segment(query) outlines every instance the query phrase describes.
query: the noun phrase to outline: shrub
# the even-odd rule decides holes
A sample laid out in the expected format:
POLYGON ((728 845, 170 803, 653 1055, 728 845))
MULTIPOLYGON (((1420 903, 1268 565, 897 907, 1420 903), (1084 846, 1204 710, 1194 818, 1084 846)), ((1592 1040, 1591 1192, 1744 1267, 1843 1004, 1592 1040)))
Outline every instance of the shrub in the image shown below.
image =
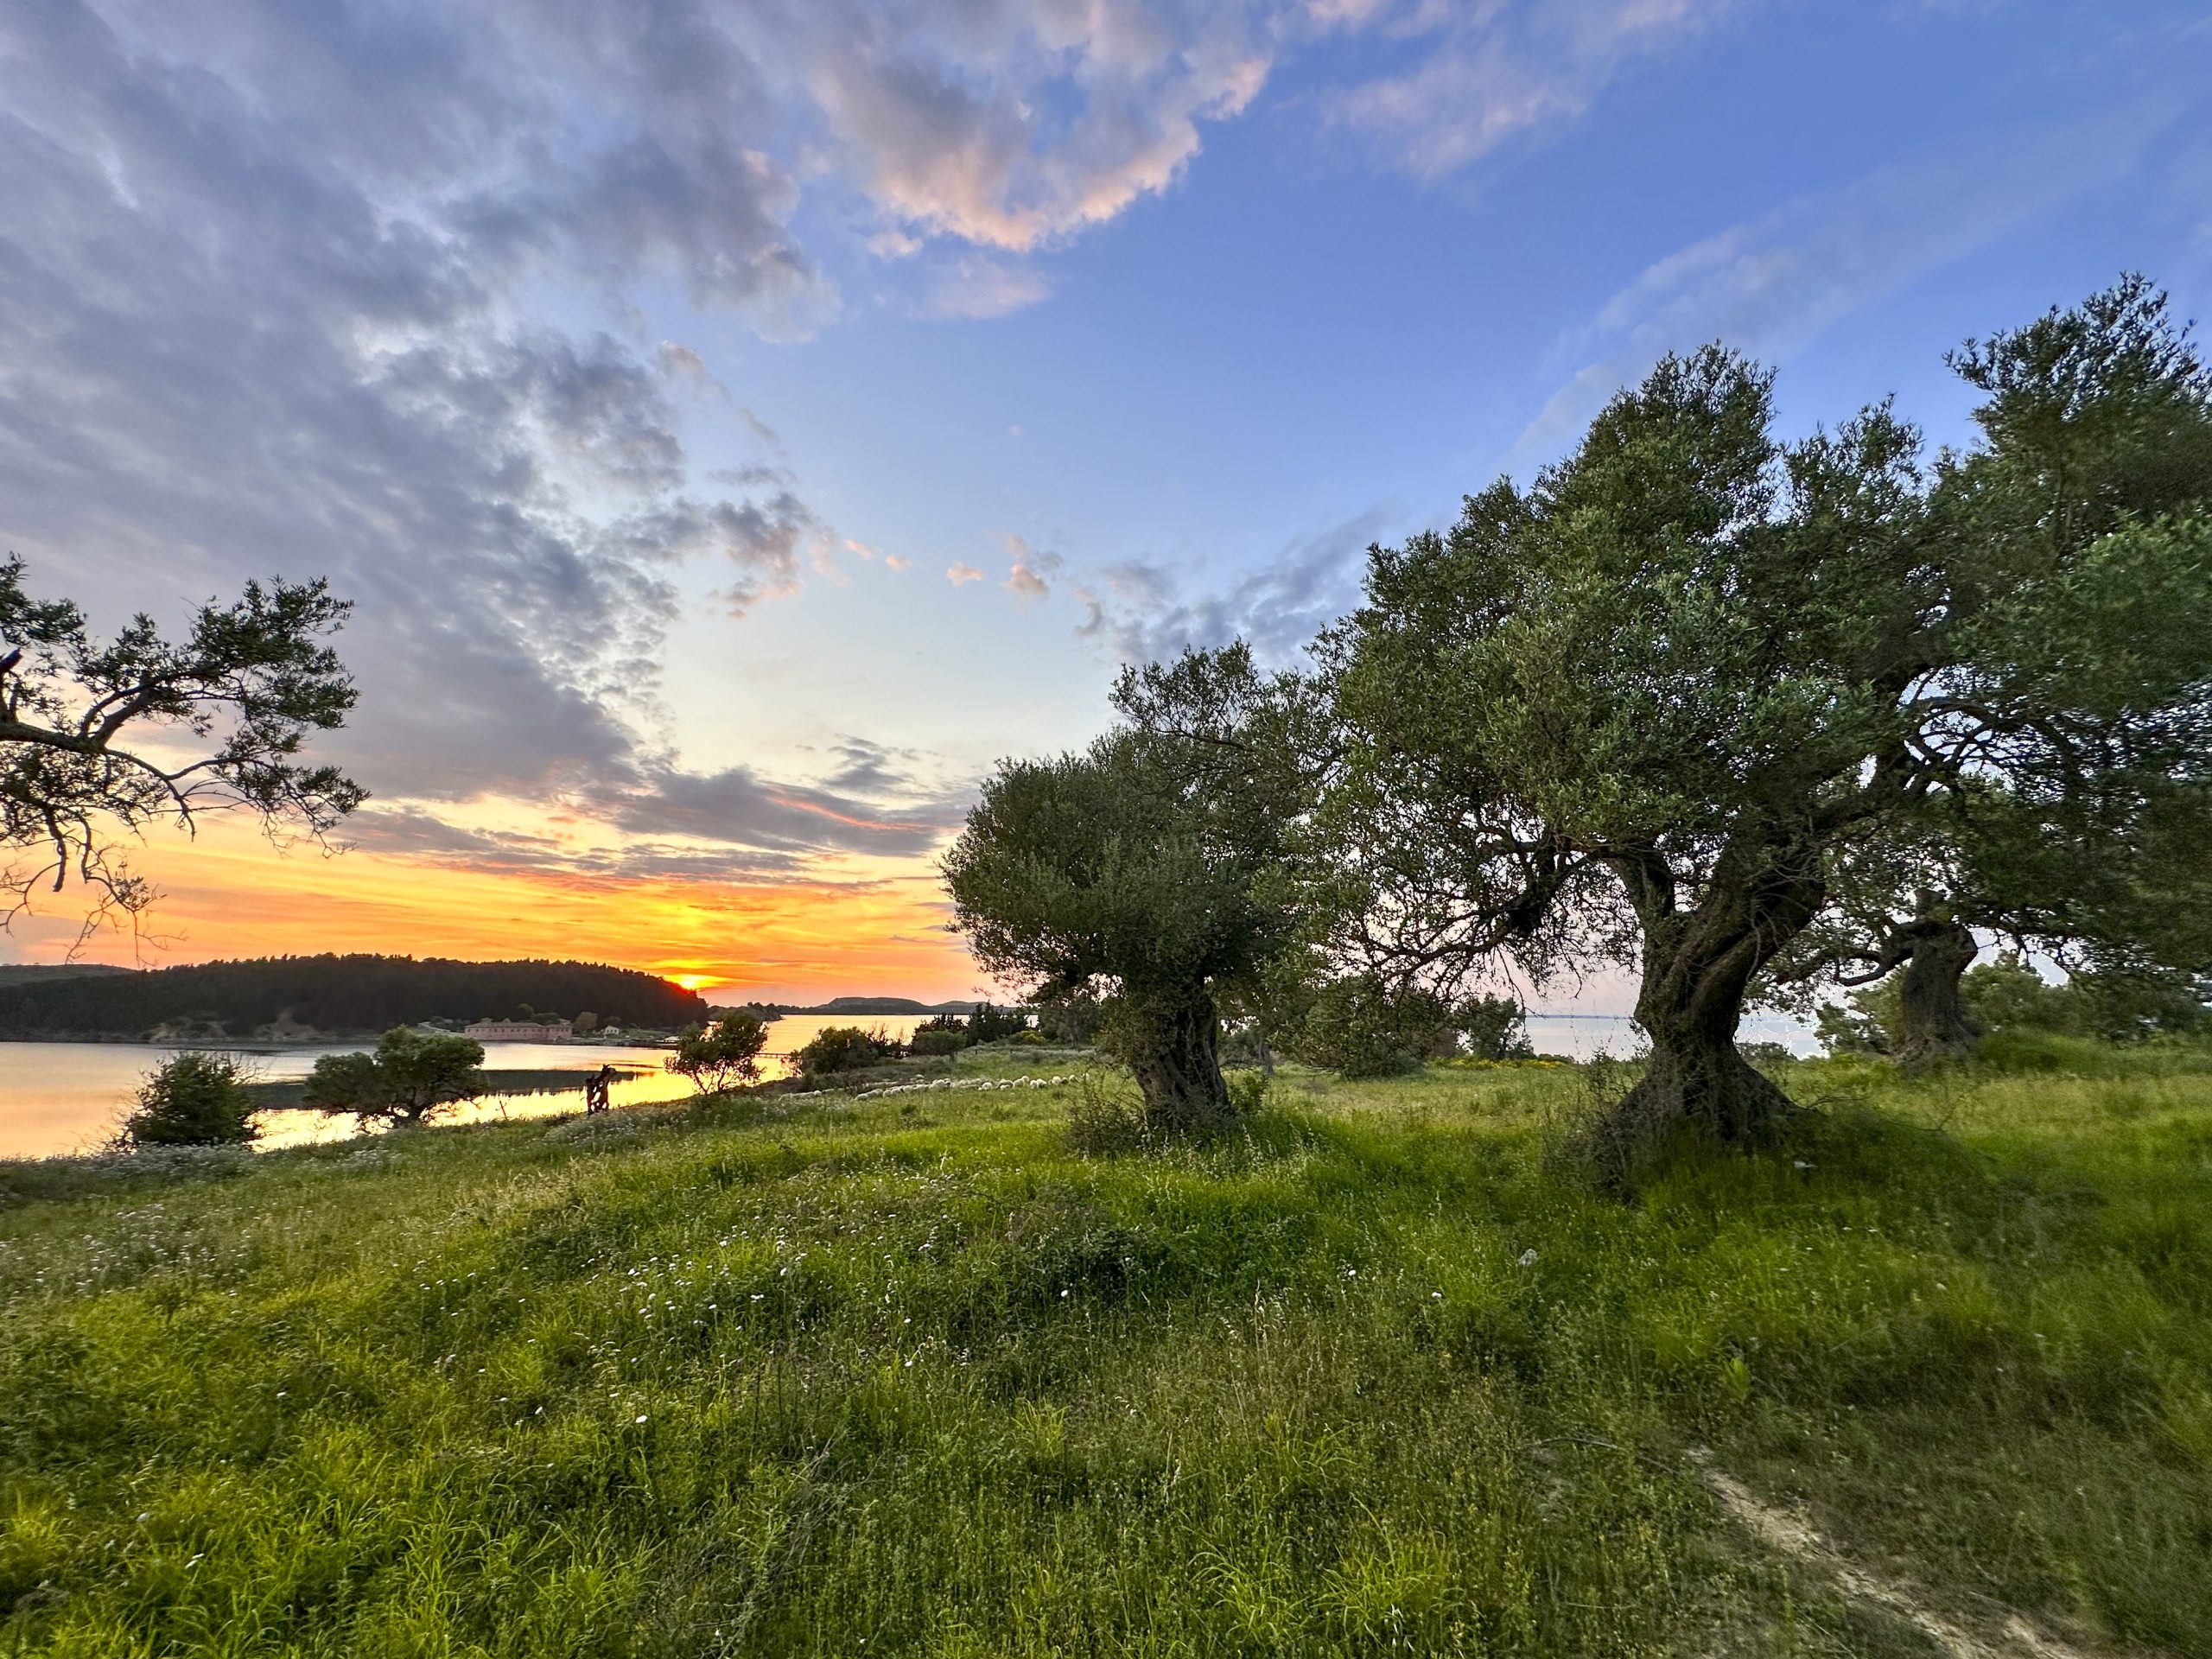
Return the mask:
POLYGON ((969 1046, 969 1040, 964 1028, 956 1021, 948 1027, 938 1027, 933 1022, 917 1027, 908 1045, 909 1052, 917 1056, 940 1056, 953 1053, 969 1046))
POLYGON ((1018 1036, 1028 1029, 1028 1017, 1022 1010, 1013 1007, 1000 1008, 987 1001, 980 1004, 969 1020, 966 1028, 969 1042, 978 1044, 998 1041, 1018 1036))
POLYGON ((1458 1052, 1459 1034, 1452 1008, 1444 999, 1420 988, 1394 988, 1363 973, 1338 979, 1321 988, 1288 1047, 1295 1058, 1352 1078, 1391 1076, 1416 1069, 1428 1060, 1458 1052))
POLYGON ((872 1033, 855 1027, 831 1027, 823 1028, 792 1057, 803 1072, 809 1077, 861 1069, 876 1064, 895 1051, 896 1044, 880 1027, 872 1033))
POLYGON ((741 1082, 748 1083, 758 1077, 758 1058, 766 1044, 768 1027, 757 1014, 743 1009, 727 1013, 710 1026, 693 1026, 680 1035, 676 1051, 664 1060, 665 1070, 686 1077, 702 1093, 720 1092, 741 1082))
POLYGON ((136 1109, 123 1124, 123 1139, 133 1147, 242 1145, 255 1140, 254 1106, 246 1085, 254 1079, 250 1065, 238 1056, 212 1052, 188 1052, 173 1057, 150 1071, 136 1093, 136 1109))

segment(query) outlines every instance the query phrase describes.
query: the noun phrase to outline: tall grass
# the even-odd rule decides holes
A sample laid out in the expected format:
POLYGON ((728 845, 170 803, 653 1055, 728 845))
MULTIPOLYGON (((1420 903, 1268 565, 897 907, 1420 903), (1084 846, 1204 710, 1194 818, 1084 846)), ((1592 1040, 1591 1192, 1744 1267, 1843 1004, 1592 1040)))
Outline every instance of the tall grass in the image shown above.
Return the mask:
POLYGON ((753 1109, 449 1130, 151 1173, 16 1173, 0 1234, 0 1639, 8 1652, 80 1655, 1921 1653, 1924 1638, 1733 1529, 1700 1484, 1692 1446, 1777 1503, 1805 1503, 1840 1548, 1904 1575, 1969 1624, 2008 1607, 2113 1642, 2212 1655, 2212 1076, 2097 1056, 2098 1075, 1980 1071, 1909 1083, 1871 1063, 1792 1067, 1791 1087, 1829 1109, 1782 1154, 1678 1167, 1623 1206, 1546 1169, 1546 1129, 1580 1083, 1572 1070, 1452 1070, 1360 1086, 1293 1074, 1243 1136, 1203 1148, 1107 1157, 1071 1148, 1065 1090, 753 1109))

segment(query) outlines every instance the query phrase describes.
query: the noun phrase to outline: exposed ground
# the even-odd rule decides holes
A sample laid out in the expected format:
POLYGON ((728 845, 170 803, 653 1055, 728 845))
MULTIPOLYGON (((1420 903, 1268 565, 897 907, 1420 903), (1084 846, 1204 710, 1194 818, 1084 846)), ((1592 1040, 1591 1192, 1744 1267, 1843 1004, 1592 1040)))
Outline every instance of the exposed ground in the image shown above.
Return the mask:
POLYGON ((87 1655, 993 1654, 2212 1655, 2212 1080, 2200 1055, 2120 1054, 2052 1042, 1976 1073, 1908 1084, 1873 1063, 1792 1067, 1788 1086, 1830 1109, 1785 1154, 1679 1169, 1624 1207, 1546 1168, 1544 1149, 1590 1092, 1574 1068, 1453 1070, 1357 1087, 1293 1075, 1246 1137, 1203 1152, 1085 1158, 1066 1145, 1067 1088, 715 1107, 430 1133, 252 1159, 166 1160, 158 1176, 49 1167, 0 1173, 0 1652, 87 1655))

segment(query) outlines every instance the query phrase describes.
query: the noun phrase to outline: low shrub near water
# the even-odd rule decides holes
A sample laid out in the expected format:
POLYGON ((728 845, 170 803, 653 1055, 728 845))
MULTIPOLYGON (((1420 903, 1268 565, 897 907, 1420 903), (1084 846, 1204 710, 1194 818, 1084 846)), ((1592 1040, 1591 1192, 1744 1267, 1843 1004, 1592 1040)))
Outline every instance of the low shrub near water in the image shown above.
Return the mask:
POLYGON ((162 1063, 145 1078, 136 1096, 135 1108, 122 1124, 120 1139, 128 1147, 247 1145, 257 1138, 256 1104, 250 1090, 257 1077, 250 1063, 237 1055, 210 1052, 188 1052, 162 1063))

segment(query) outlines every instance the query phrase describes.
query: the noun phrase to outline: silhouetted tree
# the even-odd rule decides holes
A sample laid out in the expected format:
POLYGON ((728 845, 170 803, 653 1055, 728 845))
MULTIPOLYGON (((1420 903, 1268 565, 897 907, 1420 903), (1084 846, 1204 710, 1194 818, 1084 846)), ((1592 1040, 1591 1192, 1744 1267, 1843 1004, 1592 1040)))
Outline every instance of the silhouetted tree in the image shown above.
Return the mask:
POLYGON ((248 810, 274 833, 324 837, 365 793, 334 767, 306 764, 300 757, 310 734, 340 727, 357 695, 335 653, 320 641, 340 626, 349 606, 330 596, 325 582, 249 584, 235 604, 200 606, 180 641, 164 639, 152 619, 142 613, 110 640, 93 639, 82 611, 70 600, 35 601, 25 593, 22 560, 0 562, 0 845, 42 854, 6 873, 18 914, 40 887, 60 892, 74 877, 95 894, 86 931, 105 919, 137 916, 156 895, 129 870, 118 842, 164 819, 190 829, 202 813, 224 807, 248 810))
POLYGON ((718 1092, 741 1083, 750 1083, 759 1077, 758 1059, 767 1038, 767 1027, 755 1014, 742 1009, 726 1012, 710 1025, 690 1027, 680 1035, 676 1050, 664 1059, 665 1070, 685 1077, 702 1092, 718 1092))
POLYGON ((351 1114, 364 1122, 380 1119, 397 1127, 419 1127, 449 1105, 479 1096, 488 1084, 480 1067, 485 1052, 481 1044, 465 1037, 403 1027, 385 1033, 375 1052, 327 1055, 318 1059, 303 1088, 302 1105, 331 1114, 351 1114))

